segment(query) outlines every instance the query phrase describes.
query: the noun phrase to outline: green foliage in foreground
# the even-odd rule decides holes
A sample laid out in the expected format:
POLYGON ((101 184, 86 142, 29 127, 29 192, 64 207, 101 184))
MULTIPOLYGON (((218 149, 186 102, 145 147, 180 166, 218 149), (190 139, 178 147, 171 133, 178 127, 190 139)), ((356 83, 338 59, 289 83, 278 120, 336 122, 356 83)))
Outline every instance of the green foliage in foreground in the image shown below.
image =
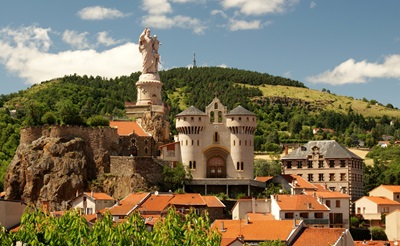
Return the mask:
POLYGON ((177 213, 174 208, 170 208, 166 217, 156 223, 152 231, 148 231, 144 221, 137 212, 128 217, 126 221, 119 223, 114 223, 111 214, 105 214, 103 218, 96 221, 91 229, 85 219, 75 210, 67 211, 62 217, 55 217, 36 209, 29 208, 22 218, 20 229, 15 233, 6 233, 3 227, 0 233, 0 242, 4 245, 14 245, 13 243, 20 241, 32 245, 94 245, 98 246, 119 245, 138 245, 142 246, 151 245, 169 246, 178 245, 203 245, 208 246, 220 244, 221 236, 216 230, 211 229, 207 214, 204 214, 200 216, 196 215, 194 210, 183 217, 177 213))

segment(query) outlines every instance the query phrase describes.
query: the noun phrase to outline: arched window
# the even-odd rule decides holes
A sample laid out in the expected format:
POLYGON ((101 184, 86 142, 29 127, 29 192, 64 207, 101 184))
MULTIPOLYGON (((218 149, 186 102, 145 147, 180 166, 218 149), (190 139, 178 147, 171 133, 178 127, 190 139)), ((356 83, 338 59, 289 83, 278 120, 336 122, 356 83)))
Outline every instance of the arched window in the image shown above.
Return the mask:
POLYGON ((214 122, 214 111, 211 111, 210 114, 210 122, 214 122))
POLYGON ((214 109, 218 109, 218 104, 219 103, 215 102, 214 107, 214 109))
POLYGON ((222 121, 222 112, 220 111, 218 111, 218 122, 221 123, 222 121))

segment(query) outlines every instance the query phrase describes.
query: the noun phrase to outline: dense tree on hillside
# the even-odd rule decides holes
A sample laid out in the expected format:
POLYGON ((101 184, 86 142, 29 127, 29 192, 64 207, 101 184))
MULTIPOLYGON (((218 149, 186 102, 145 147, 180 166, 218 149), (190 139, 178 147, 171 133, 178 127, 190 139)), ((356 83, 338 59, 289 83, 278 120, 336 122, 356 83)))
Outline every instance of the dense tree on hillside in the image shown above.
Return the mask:
MULTIPOLYGON (((281 103, 274 102, 268 98, 263 98, 260 90, 253 86, 274 85, 281 85, 305 88, 303 83, 280 77, 236 69, 213 67, 198 67, 196 68, 177 68, 159 72, 163 83, 162 97, 165 103, 169 105, 170 114, 169 118, 172 133, 176 134, 174 121, 175 115, 192 105, 203 111, 217 93, 220 100, 230 110, 240 105, 255 113, 257 117, 257 128, 255 132, 254 147, 256 151, 274 151, 281 149, 280 144, 285 143, 302 143, 311 140, 333 139, 347 146, 355 147, 363 143, 368 147, 373 147, 385 135, 393 136, 395 140, 400 139, 400 119, 383 116, 375 118, 370 116, 365 117, 352 109, 351 105, 343 107, 346 111, 324 110, 311 108, 306 104, 293 102, 281 103), (323 131, 317 134, 313 134, 313 128, 330 128, 333 132, 323 131)), ((71 75, 51 81, 44 82, 29 89, 6 95, 0 95, 0 106, 5 108, 0 110, 0 166, 0 178, 11 159, 18 145, 20 127, 45 124, 105 125, 98 116, 124 118, 124 102, 135 102, 137 93, 135 85, 139 78, 140 71, 129 75, 108 79, 101 77, 71 75), (16 110, 16 114, 11 117, 10 110, 16 110)))
POLYGON ((395 145, 391 145, 386 148, 384 148, 377 146, 372 149, 367 155, 366 157, 373 159, 373 165, 364 166, 364 187, 365 193, 373 189, 382 184, 393 185, 400 185, 400 146, 395 145))

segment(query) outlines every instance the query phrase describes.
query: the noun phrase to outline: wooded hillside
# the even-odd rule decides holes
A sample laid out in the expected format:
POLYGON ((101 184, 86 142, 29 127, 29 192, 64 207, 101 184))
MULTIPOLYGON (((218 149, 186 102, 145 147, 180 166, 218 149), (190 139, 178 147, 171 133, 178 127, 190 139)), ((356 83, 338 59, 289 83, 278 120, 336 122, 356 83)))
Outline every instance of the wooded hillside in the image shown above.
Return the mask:
MULTIPOLYGON (((170 106, 171 133, 176 133, 173 122, 175 115, 192 105, 203 111, 217 93, 220 100, 230 110, 239 105, 243 106, 256 114, 258 119, 254 142, 256 151, 281 151, 281 143, 300 143, 312 140, 333 139, 347 146, 363 146, 370 147, 376 145, 379 140, 388 139, 392 141, 400 140, 400 111, 391 105, 382 105, 374 100, 358 99, 331 94, 328 90, 319 91, 307 89, 301 82, 266 74, 236 69, 213 67, 199 67, 191 69, 177 68, 160 72, 163 88, 162 95, 164 102, 170 106), (318 134, 313 134, 313 128, 328 128, 332 131, 321 130, 318 134)), ((71 75, 34 85, 29 89, 6 95, 0 95, 0 180, 3 180, 4 173, 19 143, 19 129, 24 126, 50 124, 87 125, 108 125, 101 116, 124 118, 124 103, 136 101, 136 89, 135 84, 140 76, 138 72, 130 75, 109 79, 99 77, 71 75)))

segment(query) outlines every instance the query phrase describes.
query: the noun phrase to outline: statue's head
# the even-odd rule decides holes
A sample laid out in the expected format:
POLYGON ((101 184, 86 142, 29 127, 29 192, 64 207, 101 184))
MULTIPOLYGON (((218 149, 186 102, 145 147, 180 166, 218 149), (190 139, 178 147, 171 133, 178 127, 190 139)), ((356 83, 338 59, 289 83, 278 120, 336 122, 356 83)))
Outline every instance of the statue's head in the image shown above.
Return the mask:
POLYGON ((150 29, 148 28, 146 28, 146 32, 145 30, 146 36, 150 37, 151 33, 150 29))

